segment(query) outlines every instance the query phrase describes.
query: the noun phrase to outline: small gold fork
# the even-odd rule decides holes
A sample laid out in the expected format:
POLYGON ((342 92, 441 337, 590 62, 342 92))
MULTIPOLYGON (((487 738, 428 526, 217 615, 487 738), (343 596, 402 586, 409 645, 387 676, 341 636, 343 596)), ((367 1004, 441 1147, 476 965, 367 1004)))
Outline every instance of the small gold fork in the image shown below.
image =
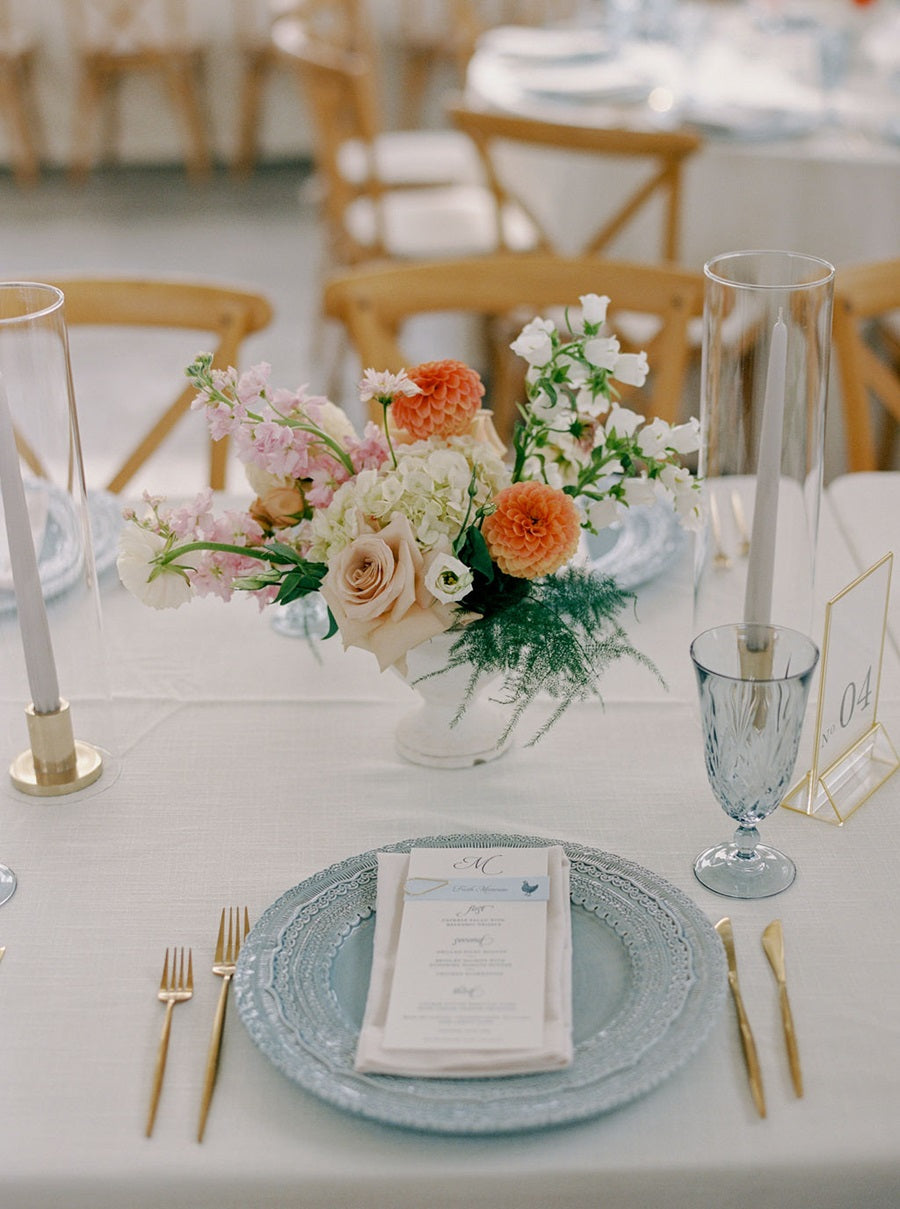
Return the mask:
POLYGON ((152 1133, 164 1075, 173 1010, 176 1003, 189 1000, 193 994, 192 950, 188 949, 187 970, 185 974, 184 949, 172 948, 171 974, 169 970, 169 949, 166 950, 162 975, 157 997, 166 1004, 166 1009, 153 1083, 150 1106, 146 1128, 146 1136, 150 1137, 152 1133))
POLYGON ((241 912, 239 908, 222 909, 212 969, 213 973, 221 977, 223 981, 215 1016, 208 1054, 205 1081, 198 1128, 197 1141, 202 1142, 218 1069, 226 1010, 228 988, 235 971, 242 941, 250 931, 248 910, 243 907, 243 927, 241 931, 241 912), (225 930, 226 910, 228 915, 227 944, 225 930))
POLYGON ((732 566, 732 559, 723 547, 722 536, 722 530, 717 498, 714 494, 710 493, 709 504, 714 547, 713 564, 717 569, 726 570, 732 566))

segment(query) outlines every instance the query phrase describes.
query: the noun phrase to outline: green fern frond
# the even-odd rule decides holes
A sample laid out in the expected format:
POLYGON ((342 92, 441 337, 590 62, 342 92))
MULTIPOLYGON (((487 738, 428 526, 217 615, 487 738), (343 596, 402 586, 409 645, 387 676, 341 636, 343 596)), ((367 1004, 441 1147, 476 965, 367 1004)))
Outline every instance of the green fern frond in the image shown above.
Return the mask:
POLYGON ((557 704, 529 743, 539 740, 573 702, 594 696, 602 699, 600 684, 605 671, 617 660, 627 657, 649 669, 661 682, 661 677, 653 662, 635 648, 618 618, 635 596, 621 589, 611 578, 602 579, 580 568, 568 568, 558 574, 530 583, 527 593, 512 600, 509 605, 458 627, 447 668, 471 665, 472 673, 457 717, 462 716, 482 675, 502 680, 494 699, 513 708, 502 742, 514 730, 524 714, 542 692, 551 695, 557 704))

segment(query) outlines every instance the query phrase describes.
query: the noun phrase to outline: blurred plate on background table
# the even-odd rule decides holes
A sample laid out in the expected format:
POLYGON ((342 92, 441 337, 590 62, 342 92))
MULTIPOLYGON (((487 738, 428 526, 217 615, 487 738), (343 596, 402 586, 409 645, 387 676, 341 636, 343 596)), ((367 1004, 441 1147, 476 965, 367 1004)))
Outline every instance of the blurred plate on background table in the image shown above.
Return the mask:
POLYGON ((478 49, 488 50, 494 54, 516 59, 527 60, 530 64, 551 63, 571 63, 606 58, 614 49, 606 34, 599 30, 580 28, 552 28, 516 26, 499 26, 485 32, 478 40, 478 49))
MULTIPOLYGON (((571 860, 574 1063, 565 1070, 509 1077, 431 1079, 357 1073, 352 1065, 370 977, 378 858, 375 850, 341 861, 289 890, 263 914, 244 943, 233 982, 237 1010, 256 1045, 283 1074, 325 1101, 356 1115, 412 1129, 454 1134, 501 1134, 574 1122, 606 1112, 650 1091, 689 1059, 705 1039, 723 1004, 726 981, 724 950, 708 920, 686 895, 649 871, 616 856, 569 843, 561 843, 571 860)), ((414 847, 547 846, 562 842, 525 836, 476 833, 422 838, 387 846, 382 851, 407 851, 414 847)))

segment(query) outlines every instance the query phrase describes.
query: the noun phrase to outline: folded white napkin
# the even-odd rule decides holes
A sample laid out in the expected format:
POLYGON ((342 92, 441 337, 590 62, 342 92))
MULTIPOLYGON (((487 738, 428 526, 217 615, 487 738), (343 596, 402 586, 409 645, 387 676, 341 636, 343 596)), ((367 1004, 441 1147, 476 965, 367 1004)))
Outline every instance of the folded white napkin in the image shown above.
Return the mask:
POLYGON ((547 911, 545 1009, 543 1044, 533 1049, 507 1050, 418 1050, 385 1048, 383 1041, 401 924, 404 888, 409 864, 409 854, 379 853, 374 946, 369 992, 354 1065, 359 1071, 417 1076, 462 1077, 507 1075, 557 1069, 570 1065, 573 1057, 571 979, 572 944, 569 893, 569 861, 561 847, 555 845, 547 849, 550 892, 547 911))

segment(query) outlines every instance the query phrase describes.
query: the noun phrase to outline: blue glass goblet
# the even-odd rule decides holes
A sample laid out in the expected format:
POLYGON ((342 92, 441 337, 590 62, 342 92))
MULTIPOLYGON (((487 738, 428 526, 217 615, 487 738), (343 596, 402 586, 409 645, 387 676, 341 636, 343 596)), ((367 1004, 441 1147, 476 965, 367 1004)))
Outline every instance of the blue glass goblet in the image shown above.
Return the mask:
POLYGON ((693 869, 700 882, 721 895, 746 899, 767 897, 788 888, 796 876, 796 865, 780 851, 760 843, 757 825, 783 801, 795 766, 811 680, 818 658, 818 648, 808 637, 796 631, 775 626, 728 624, 706 631, 693 641, 690 651, 698 682, 707 774, 713 790, 725 812, 739 824, 732 841, 715 845, 699 855, 693 869))

